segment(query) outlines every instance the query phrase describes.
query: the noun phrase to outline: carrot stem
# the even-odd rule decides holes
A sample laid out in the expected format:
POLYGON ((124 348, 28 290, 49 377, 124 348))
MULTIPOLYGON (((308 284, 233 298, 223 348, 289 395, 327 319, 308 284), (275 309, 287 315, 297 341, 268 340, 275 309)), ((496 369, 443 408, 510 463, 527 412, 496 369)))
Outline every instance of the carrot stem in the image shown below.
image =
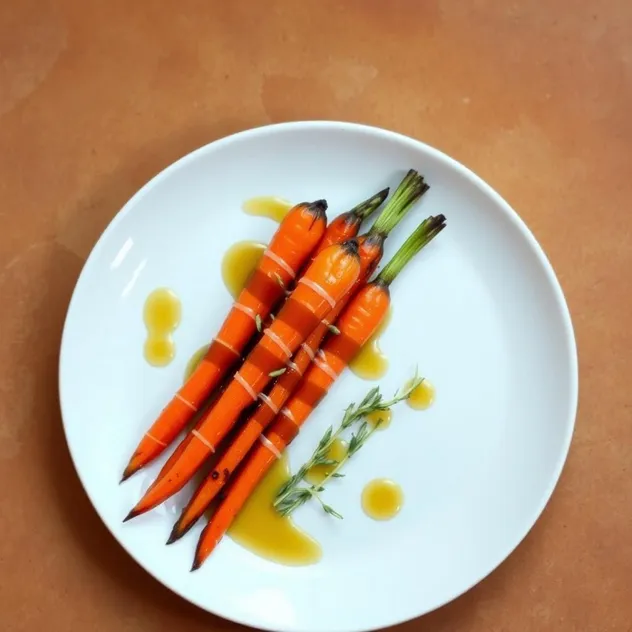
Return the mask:
POLYGON ((370 234, 380 234, 387 235, 404 216, 412 204, 418 200, 429 187, 425 183, 422 177, 416 171, 411 169, 402 180, 391 198, 387 203, 383 211, 376 220, 370 230, 370 234))
POLYGON ((363 220, 370 216, 384 201, 387 197, 390 191, 388 186, 373 196, 357 205, 348 212, 363 220))
POLYGON ((428 218, 421 223, 402 245, 397 252, 381 271, 376 280, 387 286, 391 284, 407 263, 445 227, 445 218, 442 214, 438 216, 428 218))

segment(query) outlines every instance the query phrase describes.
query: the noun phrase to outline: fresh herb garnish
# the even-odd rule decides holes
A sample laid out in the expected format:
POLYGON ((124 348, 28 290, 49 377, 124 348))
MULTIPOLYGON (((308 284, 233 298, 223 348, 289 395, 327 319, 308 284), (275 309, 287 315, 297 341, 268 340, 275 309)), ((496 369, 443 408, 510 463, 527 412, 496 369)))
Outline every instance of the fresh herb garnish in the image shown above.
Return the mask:
POLYGON ((285 373, 287 369, 285 367, 273 371, 268 374, 270 378, 271 377, 274 378, 279 376, 285 373))
POLYGON ((280 514, 285 516, 290 515, 293 511, 313 498, 319 502, 326 513, 342 520, 342 515, 322 500, 320 493, 324 492, 326 483, 331 479, 344 477, 340 470, 351 457, 356 454, 380 425, 381 420, 372 428, 362 419, 373 412, 387 410, 399 402, 408 398, 413 390, 422 383, 424 378, 419 378, 416 374, 402 391, 397 391, 391 400, 384 401, 378 386, 369 391, 359 405, 351 404, 346 408, 342 421, 334 433, 332 425, 327 429, 310 458, 279 490, 273 505, 280 514), (339 460, 330 459, 328 455, 334 442, 347 430, 360 421, 361 423, 358 430, 352 434, 345 455, 339 460), (301 485, 311 468, 317 466, 335 466, 319 484, 301 485))

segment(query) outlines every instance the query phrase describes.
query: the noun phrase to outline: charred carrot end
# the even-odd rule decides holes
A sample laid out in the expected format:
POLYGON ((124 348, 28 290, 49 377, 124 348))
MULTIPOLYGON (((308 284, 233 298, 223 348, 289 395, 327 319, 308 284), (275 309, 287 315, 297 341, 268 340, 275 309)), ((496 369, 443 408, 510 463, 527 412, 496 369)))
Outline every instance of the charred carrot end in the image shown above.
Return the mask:
POLYGON ((140 515, 139 513, 134 510, 136 509, 131 509, 123 520, 124 523, 132 519, 138 515, 140 515))
POLYGON ((139 462, 134 463, 133 456, 132 459, 125 469, 119 483, 120 484, 124 482, 140 469, 144 466, 139 462))
POLYGON ((126 467, 120 480, 119 484, 124 482, 140 469, 142 466, 142 464, 138 462, 135 462, 135 456, 132 456, 131 460, 126 467))
POLYGON ((311 212, 319 216, 325 213, 328 208, 328 202, 324 199, 320 199, 310 203, 303 203, 306 208, 311 212))
POLYGON ((127 522, 145 513, 150 510, 154 506, 143 506, 139 503, 130 510, 123 520, 123 523, 127 522))
POLYGON ((316 255, 326 248, 334 244, 340 243, 356 236, 364 219, 374 212, 383 202, 390 190, 386 188, 368 199, 362 202, 352 209, 334 218, 327 227, 325 234, 315 252, 316 255))
POLYGON ((166 542, 166 546, 172 544, 185 535, 196 522, 192 522, 184 527, 180 528, 179 525, 179 521, 174 524, 171 532, 169 537, 166 542))
POLYGON ((166 545, 170 545, 177 541, 187 534, 190 530, 197 522, 199 516, 194 519, 186 520, 184 515, 181 515, 172 528, 172 530, 166 542, 166 545))
POLYGON ((160 414, 154 423, 142 437, 124 471, 122 481, 126 480, 162 453, 196 412, 197 407, 178 392, 160 414))
POLYGON ((249 421, 241 430, 234 442, 229 446, 215 466, 213 470, 198 487, 182 511, 171 532, 167 544, 171 544, 185 535, 195 524, 230 479, 230 475, 237 467, 245 454, 255 442, 260 435, 262 430, 258 424, 249 421))
POLYGON ((390 189, 386 187, 370 198, 360 203, 348 212, 363 220, 370 216, 384 201, 388 196, 390 189))
POLYGON ((328 208, 328 204, 326 200, 321 199, 311 203, 303 203, 296 206, 304 207, 307 212, 313 216, 312 225, 320 220, 326 221, 326 211, 328 208))

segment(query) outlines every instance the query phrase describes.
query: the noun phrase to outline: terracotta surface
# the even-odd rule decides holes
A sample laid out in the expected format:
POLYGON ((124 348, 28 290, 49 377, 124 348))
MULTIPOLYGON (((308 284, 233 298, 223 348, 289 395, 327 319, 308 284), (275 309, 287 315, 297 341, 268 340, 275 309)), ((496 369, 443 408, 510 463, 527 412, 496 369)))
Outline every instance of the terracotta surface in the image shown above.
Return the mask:
POLYGON ((433 632, 621 631, 632 630, 632 285, 632 6, 629 1, 521 2, 473 0, 345 1, 95 0, 5 0, 0 3, 0 363, 0 628, 4 630, 231 631, 239 627, 204 613, 169 593, 129 559, 103 527, 79 486, 65 446, 57 398, 57 358, 63 319, 77 275, 96 238, 125 201, 157 171, 192 149, 231 132, 271 122, 317 118, 361 121, 397 130, 434 144, 480 173, 513 204, 541 241, 560 277, 572 311, 580 351, 581 383, 580 411, 569 461, 552 501, 527 539, 502 567, 457 602, 399 629, 433 632))

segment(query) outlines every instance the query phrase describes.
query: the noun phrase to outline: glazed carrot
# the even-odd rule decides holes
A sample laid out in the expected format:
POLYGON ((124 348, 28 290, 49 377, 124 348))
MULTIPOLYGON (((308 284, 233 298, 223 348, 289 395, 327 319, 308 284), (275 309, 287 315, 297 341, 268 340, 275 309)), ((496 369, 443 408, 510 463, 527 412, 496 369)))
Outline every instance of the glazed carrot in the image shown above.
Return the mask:
MULTIPOLYGON (((327 227, 324 235, 315 251, 308 259, 308 265, 317 254, 323 250, 325 246, 340 243, 356 236, 363 221, 380 206, 389 193, 388 187, 362 202, 352 209, 336 217, 327 227)), ((167 472, 194 436, 188 433, 181 441, 160 471, 153 485, 167 472)), ((263 323, 267 326, 271 323, 270 313, 267 320, 262 318, 263 323)), ((204 417, 201 417, 194 429, 197 430, 204 417)), ((389 228, 385 224, 384 229, 389 228)))
POLYGON ((216 449, 220 442, 231 429, 239 416, 248 405, 255 401, 277 371, 285 366, 300 345, 322 319, 351 287, 358 277, 360 270, 357 240, 352 240, 328 247, 317 256, 300 279, 295 288, 270 326, 265 329, 260 339, 210 411, 204 417, 198 428, 191 431, 192 438, 169 469, 147 491, 141 500, 130 512, 125 520, 145 512, 159 504, 182 488, 202 464, 216 449))
POLYGON ((255 448, 232 481, 227 495, 201 534, 197 547, 192 570, 199 568, 215 548, 263 476, 297 434, 300 428, 314 408, 322 399, 338 376, 377 329, 387 312, 390 302, 389 286, 406 264, 417 252, 440 232, 444 226, 444 216, 427 220, 418 227, 374 281, 362 287, 349 303, 336 322, 341 334, 329 337, 326 343, 310 366, 294 394, 255 448))
POLYGON ((259 394, 261 400, 255 412, 244 425, 237 436, 216 464, 213 470, 196 490, 175 524, 167 544, 171 543, 183 536, 203 514, 258 438, 283 406, 312 360, 328 330, 329 322, 333 322, 347 303, 353 291, 366 282, 381 260, 384 242, 390 232, 428 187, 416 172, 411 171, 406 176, 368 233, 358 238, 361 269, 360 274, 353 288, 336 306, 313 332, 297 352, 285 373, 279 377, 268 395, 259 394))
MULTIPOLYGON (((184 427, 204 401, 231 367, 241 359, 237 354, 231 353, 229 347, 242 352, 246 341, 253 335, 257 323, 247 316, 254 312, 264 321, 274 306, 284 295, 284 270, 275 269, 274 265, 283 267, 281 261, 275 260, 274 254, 278 254, 287 243, 283 243, 282 238, 296 248, 298 256, 305 249, 311 248, 311 256, 301 261, 299 256, 293 257, 283 254, 293 271, 311 262, 314 256, 327 246, 356 236, 363 221, 382 204, 390 190, 386 188, 334 219, 321 234, 323 222, 319 216, 312 219, 317 222, 316 228, 310 224, 306 243, 300 245, 300 238, 284 230, 289 217, 286 217, 272 239, 269 248, 271 263, 264 258, 261 265, 265 278, 256 270, 234 305, 222 328, 194 373, 167 406, 142 439, 124 473, 123 481, 158 456, 184 427), (253 299, 258 297, 257 286, 269 299, 261 305, 253 305, 253 299), (246 319, 241 336, 232 322, 246 319), (317 247, 313 249, 313 241, 319 234, 323 235, 317 247), (269 286, 269 277, 276 281, 276 287, 269 286), (228 326, 237 338, 226 335, 228 326), (241 310, 244 314, 239 315, 239 304, 246 308, 241 310), (258 285, 251 288, 251 282, 258 285)), ((303 204, 292 209, 287 215, 293 214, 297 208, 314 206, 303 204)), ((324 205, 322 217, 327 206, 325 201, 318 201, 324 205)))
POLYGON ((322 199, 310 204, 302 203, 292 208, 282 222, 273 237, 260 262, 237 299, 205 356, 191 376, 170 401, 140 441, 124 472, 122 480, 126 479, 160 454, 173 440, 184 427, 225 374, 240 358, 242 350, 256 330, 255 317, 265 318, 273 307, 285 295, 278 278, 288 285, 320 241, 325 232, 327 203, 322 199))

